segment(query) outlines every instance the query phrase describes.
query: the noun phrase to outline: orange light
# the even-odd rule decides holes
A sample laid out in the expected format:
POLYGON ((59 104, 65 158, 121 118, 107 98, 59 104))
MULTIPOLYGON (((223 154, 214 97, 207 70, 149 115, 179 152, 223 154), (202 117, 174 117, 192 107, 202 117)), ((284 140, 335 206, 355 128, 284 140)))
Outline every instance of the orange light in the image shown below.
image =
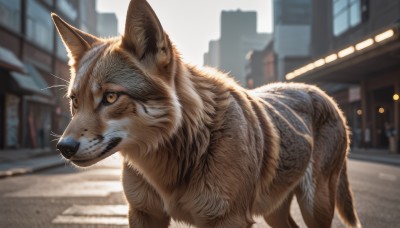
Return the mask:
POLYGON ((339 57, 335 54, 332 54, 330 55, 325 58, 325 63, 329 63, 334 61, 339 57))
POLYGON ((357 44, 356 45, 356 50, 358 50, 358 51, 366 48, 372 45, 374 42, 372 38, 370 38, 357 44))
POLYGON ((338 52, 339 59, 340 58, 342 58, 351 54, 355 52, 355 50, 353 46, 351 46, 338 52))
POLYGON ((356 111, 357 115, 361 116, 362 115, 362 111, 363 110, 359 109, 356 111))
POLYGON ((381 106, 378 110, 379 113, 383 114, 385 111, 386 110, 382 107, 381 106))
POLYGON ((388 30, 382 33, 375 36, 375 40, 376 42, 380 42, 390 38, 394 36, 394 32, 391 28, 390 30, 388 30))
POLYGON ((314 65, 314 67, 319 67, 324 65, 325 64, 325 60, 324 59, 320 59, 318 60, 313 63, 314 65))
POLYGON ((296 77, 296 75, 295 74, 291 72, 292 73, 288 73, 286 76, 286 80, 290 80, 296 77))

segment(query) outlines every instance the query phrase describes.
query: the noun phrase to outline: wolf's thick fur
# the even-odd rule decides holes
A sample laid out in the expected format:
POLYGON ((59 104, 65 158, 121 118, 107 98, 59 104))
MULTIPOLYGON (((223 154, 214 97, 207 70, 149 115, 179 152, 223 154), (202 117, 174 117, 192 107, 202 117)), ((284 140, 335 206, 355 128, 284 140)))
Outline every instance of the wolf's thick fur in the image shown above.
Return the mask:
POLYGON ((171 218, 201 227, 251 227, 254 215, 262 215, 272 227, 297 227, 289 212, 292 197, 296 195, 305 223, 310 227, 330 227, 336 205, 344 222, 351 227, 360 227, 346 173, 346 158, 349 145, 349 135, 345 119, 334 101, 317 87, 292 83, 277 83, 264 86, 254 90, 247 90, 241 87, 223 73, 210 69, 201 70, 182 62, 178 53, 163 30, 154 12, 145 0, 132 0, 128 10, 125 33, 121 38, 101 39, 77 30, 53 14, 53 19, 70 53, 71 77, 68 94, 71 98, 72 119, 60 140, 62 153, 78 166, 89 166, 117 151, 124 157, 122 180, 126 197, 129 204, 129 221, 131 227, 168 227, 171 218), (64 149, 69 142, 75 142, 74 149, 64 149))

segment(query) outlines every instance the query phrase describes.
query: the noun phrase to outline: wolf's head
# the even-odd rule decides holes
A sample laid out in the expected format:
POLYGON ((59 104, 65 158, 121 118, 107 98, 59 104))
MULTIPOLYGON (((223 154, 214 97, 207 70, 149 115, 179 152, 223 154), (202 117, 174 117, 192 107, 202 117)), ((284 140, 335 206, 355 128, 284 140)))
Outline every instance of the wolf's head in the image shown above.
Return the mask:
POLYGON ((152 9, 145 0, 132 0, 129 6, 126 21, 125 34, 121 37, 109 39, 101 39, 79 30, 68 24, 56 15, 52 13, 52 18, 63 41, 69 52, 71 76, 67 95, 70 99, 70 106, 73 117, 56 146, 65 157, 78 166, 89 166, 120 150, 149 151, 176 131, 180 121, 181 109, 174 89, 174 79, 179 61, 175 50, 152 9))

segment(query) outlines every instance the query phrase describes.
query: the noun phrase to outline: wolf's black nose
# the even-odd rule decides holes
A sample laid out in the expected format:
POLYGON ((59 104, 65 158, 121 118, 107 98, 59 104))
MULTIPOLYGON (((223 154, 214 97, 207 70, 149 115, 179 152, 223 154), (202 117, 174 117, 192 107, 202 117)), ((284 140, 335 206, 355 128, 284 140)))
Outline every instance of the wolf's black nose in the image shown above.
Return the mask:
POLYGON ((60 150, 63 156, 68 159, 72 157, 78 151, 80 144, 79 142, 70 137, 68 137, 63 139, 58 142, 56 147, 60 150))

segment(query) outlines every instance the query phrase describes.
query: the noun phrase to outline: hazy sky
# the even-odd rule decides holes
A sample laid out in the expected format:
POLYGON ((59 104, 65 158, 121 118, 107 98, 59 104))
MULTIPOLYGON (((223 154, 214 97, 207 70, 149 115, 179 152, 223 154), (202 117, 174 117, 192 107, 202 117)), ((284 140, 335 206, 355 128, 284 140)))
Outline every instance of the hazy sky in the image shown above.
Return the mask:
MULTIPOLYGON (((208 49, 208 42, 213 39, 219 39, 220 35, 220 14, 222 10, 235 10, 240 9, 246 11, 252 10, 258 12, 258 32, 272 32, 272 5, 271 0, 148 0, 156 13, 165 31, 169 34, 170 38, 180 51, 184 59, 194 64, 203 65, 203 55, 208 49)), ((116 12, 119 23, 119 31, 123 34, 127 8, 129 4, 129 0, 97 0, 97 10, 100 12, 116 12)))

